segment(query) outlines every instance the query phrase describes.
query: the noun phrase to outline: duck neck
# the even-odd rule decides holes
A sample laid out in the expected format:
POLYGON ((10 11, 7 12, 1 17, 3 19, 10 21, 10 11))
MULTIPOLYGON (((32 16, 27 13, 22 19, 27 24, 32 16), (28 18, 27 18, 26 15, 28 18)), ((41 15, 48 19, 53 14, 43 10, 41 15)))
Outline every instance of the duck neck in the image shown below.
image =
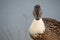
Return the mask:
POLYGON ((45 29, 45 25, 41 17, 39 20, 34 19, 33 24, 35 25, 33 26, 40 30, 40 34, 44 33, 45 29))

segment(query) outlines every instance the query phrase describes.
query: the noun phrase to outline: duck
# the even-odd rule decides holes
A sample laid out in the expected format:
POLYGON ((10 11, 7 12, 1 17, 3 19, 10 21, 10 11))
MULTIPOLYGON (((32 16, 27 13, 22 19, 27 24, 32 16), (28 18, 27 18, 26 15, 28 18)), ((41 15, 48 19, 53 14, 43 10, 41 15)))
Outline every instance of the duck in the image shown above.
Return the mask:
POLYGON ((34 7, 33 14, 34 18, 32 23, 31 24, 30 28, 29 29, 29 34, 32 39, 33 40, 60 40, 60 21, 54 20, 56 19, 48 18, 42 18, 42 13, 41 6, 39 5, 35 5, 34 7))

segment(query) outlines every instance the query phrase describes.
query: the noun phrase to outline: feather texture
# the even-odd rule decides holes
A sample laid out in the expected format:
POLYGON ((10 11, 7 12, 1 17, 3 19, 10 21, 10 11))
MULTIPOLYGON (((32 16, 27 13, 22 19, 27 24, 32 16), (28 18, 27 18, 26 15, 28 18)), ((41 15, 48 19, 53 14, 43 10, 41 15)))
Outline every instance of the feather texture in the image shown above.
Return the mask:
MULTIPOLYGON (((53 19, 50 18, 42 18, 43 22, 45 24, 45 31, 41 34, 40 32, 42 31, 39 31, 38 32, 35 30, 36 33, 34 37, 34 33, 33 30, 30 29, 31 31, 29 31, 30 32, 32 31, 32 34, 30 33, 30 36, 32 37, 33 40, 60 40, 60 22, 57 21, 53 19)), ((39 29, 39 28, 37 28, 37 26, 35 26, 36 27, 36 29, 39 29)), ((42 27, 44 29, 43 27, 42 27)), ((40 24, 40 23, 39 23, 40 24)), ((35 25, 36 25, 36 24, 35 25)), ((42 25, 41 25, 42 26, 42 25)), ((31 28, 32 28, 32 27, 31 28)))

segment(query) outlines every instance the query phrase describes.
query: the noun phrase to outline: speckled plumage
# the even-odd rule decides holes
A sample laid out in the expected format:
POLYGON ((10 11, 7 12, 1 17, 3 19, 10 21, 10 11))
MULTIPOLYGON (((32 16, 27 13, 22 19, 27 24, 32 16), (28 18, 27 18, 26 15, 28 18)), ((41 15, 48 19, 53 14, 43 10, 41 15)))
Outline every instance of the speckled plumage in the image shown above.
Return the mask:
POLYGON ((43 18, 44 23, 46 28, 44 33, 42 34, 40 34, 38 33, 37 37, 34 37, 33 35, 29 35, 31 36, 33 40, 60 40, 60 22, 57 21, 53 19, 49 18, 43 18))

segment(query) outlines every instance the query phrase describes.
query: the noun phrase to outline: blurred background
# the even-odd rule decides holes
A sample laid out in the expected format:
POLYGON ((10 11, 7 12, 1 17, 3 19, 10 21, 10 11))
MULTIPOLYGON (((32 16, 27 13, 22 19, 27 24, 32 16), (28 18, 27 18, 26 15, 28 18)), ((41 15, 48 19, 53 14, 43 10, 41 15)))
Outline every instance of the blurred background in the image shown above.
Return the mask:
POLYGON ((32 15, 34 7, 36 4, 39 4, 41 7, 43 15, 41 16, 44 18, 52 18, 57 20, 60 21, 60 0, 0 0, 0 40, 31 40, 30 36, 29 35, 28 31, 33 19, 34 19, 33 15, 32 15))

